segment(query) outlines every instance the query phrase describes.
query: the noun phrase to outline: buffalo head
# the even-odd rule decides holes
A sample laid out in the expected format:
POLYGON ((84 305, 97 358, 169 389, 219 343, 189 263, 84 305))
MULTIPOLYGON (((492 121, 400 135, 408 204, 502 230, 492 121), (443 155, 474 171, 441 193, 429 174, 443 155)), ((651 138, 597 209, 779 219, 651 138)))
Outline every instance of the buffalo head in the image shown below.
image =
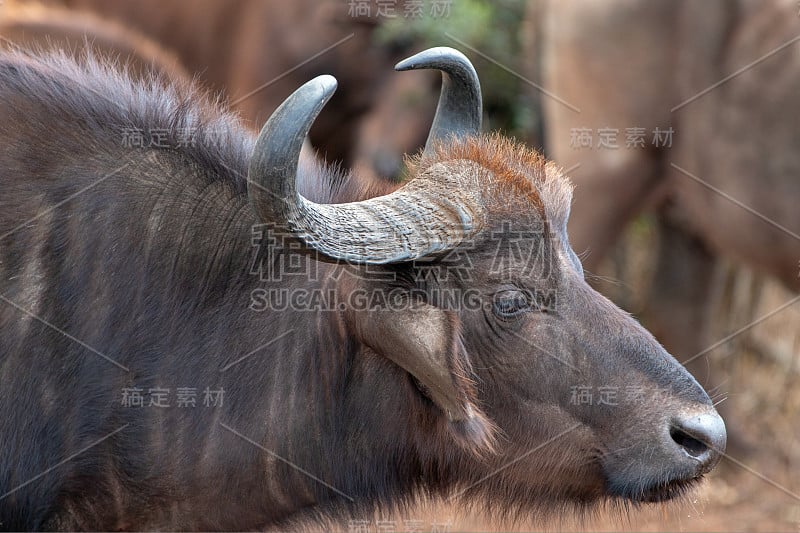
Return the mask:
POLYGON ((318 204, 298 194, 296 179, 300 149, 312 122, 336 89, 336 81, 328 75, 315 78, 292 94, 269 120, 260 134, 249 169, 249 199, 262 220, 285 228, 304 253, 315 254, 315 259, 363 274, 336 285, 343 302, 354 293, 392 292, 380 305, 341 307, 342 326, 368 352, 391 361, 412 376, 417 395, 436 415, 440 434, 429 428, 431 440, 443 436, 461 444, 441 453, 455 466, 441 468, 465 494, 480 492, 507 502, 554 501, 590 502, 613 496, 638 501, 670 499, 716 466, 727 441, 724 423, 697 382, 643 327, 586 284, 580 261, 569 245, 566 227, 572 188, 560 169, 536 153, 502 137, 480 135, 481 97, 477 76, 470 62, 456 50, 436 47, 400 63, 397 69, 435 68, 444 72, 439 105, 424 153, 408 162, 414 177, 388 195, 350 203, 318 204))

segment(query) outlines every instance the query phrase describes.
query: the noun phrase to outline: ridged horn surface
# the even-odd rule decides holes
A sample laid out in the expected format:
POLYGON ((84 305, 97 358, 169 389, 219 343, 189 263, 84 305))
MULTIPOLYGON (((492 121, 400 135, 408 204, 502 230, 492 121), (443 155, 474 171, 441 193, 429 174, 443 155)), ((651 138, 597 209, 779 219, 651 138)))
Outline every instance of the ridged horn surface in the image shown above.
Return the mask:
POLYGON ((461 183, 457 176, 447 176, 435 182, 415 179, 391 194, 359 202, 340 204, 320 204, 310 201, 298 194, 296 187, 298 162, 303 142, 313 122, 336 88, 336 80, 330 76, 320 76, 303 85, 284 101, 267 122, 258 137, 248 170, 248 192, 251 203, 263 222, 284 226, 307 246, 331 258, 366 264, 384 264, 415 260, 452 249, 478 229, 477 219, 483 211, 471 200, 470 191, 461 190, 453 184, 461 183))

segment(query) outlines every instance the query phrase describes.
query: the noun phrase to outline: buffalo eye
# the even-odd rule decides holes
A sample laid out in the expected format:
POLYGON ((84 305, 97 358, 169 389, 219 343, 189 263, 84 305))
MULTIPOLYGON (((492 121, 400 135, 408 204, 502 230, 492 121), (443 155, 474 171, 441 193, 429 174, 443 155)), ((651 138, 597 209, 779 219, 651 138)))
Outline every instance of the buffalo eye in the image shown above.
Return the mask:
POLYGON ((500 318, 507 319, 514 318, 532 309, 532 300, 530 296, 526 291, 515 289, 507 289, 495 293, 493 303, 493 312, 500 318))

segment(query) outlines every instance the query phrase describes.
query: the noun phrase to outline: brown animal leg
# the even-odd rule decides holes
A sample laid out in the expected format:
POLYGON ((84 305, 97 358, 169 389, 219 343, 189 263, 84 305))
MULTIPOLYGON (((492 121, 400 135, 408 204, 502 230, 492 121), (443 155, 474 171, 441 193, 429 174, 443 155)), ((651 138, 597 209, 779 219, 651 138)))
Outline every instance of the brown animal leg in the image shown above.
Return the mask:
MULTIPOLYGON (((658 217, 659 244, 653 281, 642 314, 642 320, 668 351, 674 355, 708 392, 714 401, 725 396, 726 389, 723 377, 709 364, 708 353, 697 356, 711 345, 714 339, 710 339, 710 306, 713 299, 716 258, 698 237, 688 232, 674 217, 662 211, 658 217)), ((728 428, 728 452, 736 456, 746 455, 752 448, 725 401, 716 405, 728 428)))
POLYGON ((662 213, 657 219, 659 239, 658 255, 650 294, 643 313, 644 319, 654 334, 664 345, 695 377, 708 390, 715 386, 706 355, 694 357, 708 346, 708 304, 710 300, 715 259, 700 239, 688 233, 667 215, 662 213))

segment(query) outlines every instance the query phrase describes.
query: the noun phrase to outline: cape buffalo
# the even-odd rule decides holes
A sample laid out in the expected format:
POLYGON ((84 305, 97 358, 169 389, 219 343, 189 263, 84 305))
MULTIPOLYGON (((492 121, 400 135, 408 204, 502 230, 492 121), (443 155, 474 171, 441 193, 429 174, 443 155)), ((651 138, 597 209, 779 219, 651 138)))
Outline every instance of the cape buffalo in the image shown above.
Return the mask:
POLYGON ((95 61, 77 63, 63 56, 0 55, 0 402, 6 413, 0 420, 0 527, 7 529, 244 529, 289 524, 298 519, 368 515, 377 507, 403 506, 424 495, 450 496, 461 502, 483 502, 502 514, 615 500, 645 502, 673 499, 715 466, 725 448, 725 427, 702 388, 638 323, 589 287, 565 234, 572 188, 559 169, 536 153, 497 135, 480 135, 481 97, 476 73, 465 56, 449 48, 433 48, 397 64, 398 70, 437 69, 444 72, 440 100, 425 150, 410 162, 414 178, 376 197, 345 195, 341 175, 299 157, 308 129, 337 86, 333 76, 315 77, 284 100, 256 138, 195 89, 183 85, 139 84, 95 61), (141 132, 144 142, 125 146, 131 128, 141 132))
POLYGON ((569 228, 576 250, 592 252, 584 258, 588 271, 594 268, 625 226, 640 210, 660 206, 661 247, 647 316, 658 336, 677 357, 692 360, 692 369, 700 379, 707 379, 707 361, 693 356, 706 352, 705 332, 712 298, 714 258, 721 254, 777 278, 793 291, 800 291, 800 211, 796 206, 800 193, 800 158, 797 154, 800 134, 793 117, 800 104, 794 81, 800 72, 800 56, 797 52, 796 5, 778 0, 759 2, 716 0, 693 2, 613 0, 609 2, 530 0, 528 38, 539 79, 555 98, 542 97, 548 155, 564 167, 582 166, 575 171, 575 213, 569 228), (616 147, 598 146, 600 129, 614 134, 616 147), (593 146, 581 146, 575 135, 587 130, 595 136, 593 146))
MULTIPOLYGON (((372 146, 361 131, 364 120, 384 105, 383 96, 395 91, 387 80, 386 66, 399 59, 410 43, 402 42, 378 43, 375 35, 382 21, 380 2, 343 2, 339 0, 153 0, 42 0, 46 2, 93 13, 141 32, 176 54, 187 68, 209 87, 224 94, 251 127, 257 129, 282 101, 283 97, 303 82, 320 73, 332 73, 339 82, 339 89, 332 102, 315 123, 309 135, 310 142, 328 162, 369 168, 371 177, 387 167, 386 157, 372 158, 372 146), (367 8, 362 14, 359 4, 367 8)), ((416 148, 424 143, 426 130, 419 126, 407 136, 398 136, 393 144, 406 144, 405 148, 416 148)), ((388 1, 397 17, 405 12, 402 0, 388 1)), ((390 157, 399 157, 387 147, 382 151, 390 157)), ((396 165, 389 165, 389 172, 398 172, 396 165)))
POLYGON ((77 57, 83 56, 88 51, 118 61, 136 78, 145 78, 154 74, 173 79, 182 78, 187 80, 191 77, 174 55, 146 37, 121 25, 88 13, 78 12, 56 7, 48 7, 36 4, 23 4, 15 2, 7 5, 0 3, 0 47, 17 47, 29 50, 64 50, 77 57))

